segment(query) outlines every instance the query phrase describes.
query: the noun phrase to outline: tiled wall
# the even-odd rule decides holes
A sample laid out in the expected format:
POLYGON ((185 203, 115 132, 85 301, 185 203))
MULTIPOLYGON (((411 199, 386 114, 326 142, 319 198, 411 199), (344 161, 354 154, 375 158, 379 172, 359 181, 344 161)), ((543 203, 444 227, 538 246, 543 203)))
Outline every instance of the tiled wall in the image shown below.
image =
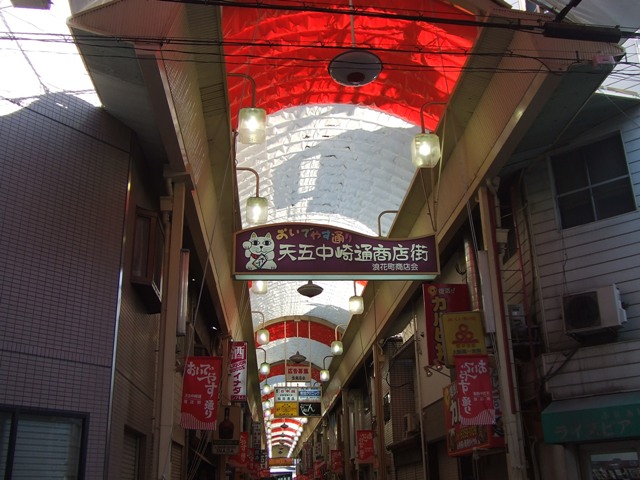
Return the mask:
POLYGON ((112 356, 118 292, 124 213, 128 177, 130 136, 127 130, 99 109, 66 94, 48 94, 19 110, 0 118, 0 383, 0 404, 87 413, 89 417, 88 451, 85 479, 102 478, 112 369, 112 356))
POLYGON ((160 314, 148 314, 144 303, 130 281, 130 270, 136 207, 158 212, 158 192, 152 191, 144 180, 149 177, 138 149, 133 146, 132 153, 131 189, 127 217, 127 231, 125 243, 125 257, 123 267, 122 295, 118 328, 115 382, 109 456, 108 478, 119 479, 122 454, 122 440, 126 429, 135 432, 142 440, 140 462, 142 478, 150 478, 152 470, 152 452, 153 442, 152 433, 154 417, 155 373, 160 321, 160 314))

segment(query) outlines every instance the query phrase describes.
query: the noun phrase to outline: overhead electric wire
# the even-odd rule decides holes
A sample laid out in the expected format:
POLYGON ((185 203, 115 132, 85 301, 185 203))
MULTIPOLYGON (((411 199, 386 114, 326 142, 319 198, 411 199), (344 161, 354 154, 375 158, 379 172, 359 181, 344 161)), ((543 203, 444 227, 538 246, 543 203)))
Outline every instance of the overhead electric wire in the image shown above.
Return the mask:
MULTIPOLYGON (((137 51, 156 51, 156 48, 142 46, 139 44, 162 45, 161 51, 165 54, 172 53, 182 55, 190 55, 198 58, 164 58, 169 62, 190 62, 196 64, 212 64, 245 65, 247 54, 232 54, 221 52, 204 52, 190 49, 168 48, 167 45, 177 46, 212 45, 213 40, 200 40, 181 38, 132 37, 106 37, 110 41, 136 43, 137 51), (234 58, 243 59, 234 63, 234 58), (215 57, 208 60, 202 57, 215 57)), ((531 59, 541 63, 545 70, 552 71, 544 62, 549 61, 576 61, 575 52, 567 50, 566 56, 553 57, 513 52, 483 52, 423 50, 418 46, 411 48, 405 45, 402 49, 378 47, 374 49, 379 52, 398 52, 410 54, 419 53, 425 55, 447 56, 486 57, 531 59)), ((81 46, 105 48, 104 42, 90 35, 91 42, 83 41, 81 36, 74 41, 72 35, 60 34, 0 33, 0 40, 19 41, 29 41, 47 43, 75 43, 81 46)), ((463 64, 459 66, 442 64, 434 66, 442 73, 455 72, 529 73, 539 71, 538 69, 527 69, 519 68, 509 69, 494 67, 473 67, 463 64)), ((279 67, 282 63, 315 66, 319 69, 326 68, 316 60, 300 56, 275 57, 257 54, 250 57, 263 60, 259 65, 263 67, 279 67)), ((385 63, 385 71, 418 71, 435 68, 431 65, 415 63, 385 63)), ((76 54, 84 57, 136 59, 135 55, 123 55, 95 54, 80 52, 76 54)), ((624 65, 630 68, 640 68, 640 62, 621 61, 616 65, 624 65)), ((109 46, 112 50, 131 50, 130 46, 123 43, 109 46)), ((300 48, 333 49, 337 47, 308 44, 300 48)), ((635 77, 638 71, 632 71, 627 74, 618 70, 612 75, 635 77)), ((275 44, 257 42, 253 45, 246 43, 246 47, 255 46, 275 47, 275 44)), ((47 53, 46 50, 24 49, 30 53, 47 53)), ((296 46, 292 44, 278 44, 278 46, 287 47, 296 46)), ((69 53, 55 52, 47 52, 52 54, 69 55, 69 53)), ((218 41, 218 46, 225 46, 228 42, 218 41)), ((581 61, 592 61, 586 58, 581 61)))
MULTIPOLYGON (((419 13, 410 14, 396 13, 389 13, 372 10, 376 7, 337 8, 333 7, 318 7, 303 3, 299 5, 286 5, 270 3, 261 1, 253 3, 225 0, 159 0, 174 3, 191 4, 254 9, 264 9, 280 11, 288 11, 310 13, 325 13, 335 15, 341 15, 367 17, 394 20, 402 20, 422 23, 439 24, 479 28, 493 28, 523 31, 529 31, 542 30, 544 24, 541 19, 539 23, 523 24, 519 20, 507 17, 491 16, 492 21, 472 20, 459 18, 448 18, 426 15, 419 13)), ((630 28, 628 32, 621 31, 621 37, 626 38, 638 37, 638 33, 630 28)), ((454 16, 448 13, 442 13, 450 17, 454 16)), ((597 25, 589 25, 595 27, 597 25)))

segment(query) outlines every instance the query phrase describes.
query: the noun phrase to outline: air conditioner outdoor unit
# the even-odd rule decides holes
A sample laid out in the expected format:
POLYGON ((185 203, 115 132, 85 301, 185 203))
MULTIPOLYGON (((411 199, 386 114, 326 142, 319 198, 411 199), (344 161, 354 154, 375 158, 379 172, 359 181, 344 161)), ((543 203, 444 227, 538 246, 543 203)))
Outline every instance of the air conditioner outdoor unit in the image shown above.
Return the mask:
POLYGON ((404 433, 405 437, 406 437, 418 431, 418 427, 417 423, 416 414, 414 413, 408 413, 404 415, 403 420, 404 433))
POLYGON ((564 296, 562 307, 565 330, 566 334, 575 335, 588 334, 620 326, 627 321, 626 313, 622 305, 618 288, 613 284, 593 290, 564 296))

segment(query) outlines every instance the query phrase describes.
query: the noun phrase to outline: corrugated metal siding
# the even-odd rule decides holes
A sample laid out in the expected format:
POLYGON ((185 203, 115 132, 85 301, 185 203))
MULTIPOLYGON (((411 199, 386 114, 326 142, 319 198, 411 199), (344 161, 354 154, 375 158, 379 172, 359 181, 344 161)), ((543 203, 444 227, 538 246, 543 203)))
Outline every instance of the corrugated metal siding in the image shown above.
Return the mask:
POLYGON ((625 391, 640 390, 640 341, 636 340, 582 348, 568 359, 565 354, 557 352, 544 355, 542 361, 543 370, 545 374, 558 371, 547 381, 547 387, 554 400, 558 400, 584 396, 603 394, 619 391, 625 391))
MULTIPOLYGON (((554 197, 547 164, 542 160, 528 169, 525 176, 527 193, 530 208, 530 224, 535 242, 536 264, 541 293, 543 297, 541 313, 544 318, 550 350, 560 350, 577 346, 576 342, 564 334, 564 327, 561 310, 562 295, 584 291, 615 283, 620 288, 622 300, 627 306, 628 321, 619 334, 620 340, 640 339, 640 279, 638 273, 640 265, 640 215, 637 211, 612 218, 560 231, 556 218, 554 197)), ((620 116, 617 122, 602 126, 595 132, 584 132, 584 139, 596 138, 610 132, 621 131, 636 196, 638 200, 640 177, 640 107, 620 116)))

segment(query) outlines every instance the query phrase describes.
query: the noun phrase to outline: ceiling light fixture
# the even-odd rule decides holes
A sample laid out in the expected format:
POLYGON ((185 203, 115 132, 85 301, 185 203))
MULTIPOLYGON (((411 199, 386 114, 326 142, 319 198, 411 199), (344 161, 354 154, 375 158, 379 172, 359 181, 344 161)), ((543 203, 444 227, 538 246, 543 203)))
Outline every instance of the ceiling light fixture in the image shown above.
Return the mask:
POLYGON ((338 324, 340 325, 336 325, 334 333, 335 335, 335 339, 331 344, 330 348, 331 348, 332 355, 337 356, 342 355, 344 349, 343 344, 338 338, 338 330, 340 326, 347 325, 345 324, 338 324))
POLYGON ((268 282, 264 280, 253 280, 251 283, 251 290, 254 294, 258 294, 259 295, 267 293, 268 289, 268 282))
POLYGON ((382 71, 382 63, 379 57, 368 50, 360 49, 352 49, 339 54, 330 61, 328 69, 330 76, 338 83, 344 86, 357 87, 367 85, 376 79, 382 71))
POLYGON ((323 359, 323 368, 320 372, 320 381, 322 382, 326 382, 330 380, 330 373, 325 364, 326 359, 328 358, 332 358, 332 356, 325 356, 323 359))
POLYGON ((354 280, 353 284, 354 290, 354 295, 349 298, 349 312, 353 315, 358 315, 363 313, 364 309, 364 302, 363 297, 357 294, 356 287, 356 283, 354 280))
POLYGON ((426 102, 421 108, 420 114, 421 124, 421 134, 416 134, 412 142, 411 149, 412 163, 418 168, 431 168, 435 167, 440 159, 441 154, 441 150, 439 137, 435 134, 430 132, 426 132, 424 121, 424 113, 425 107, 433 105, 446 105, 446 102, 426 102))
MULTIPOLYGON (((328 69, 330 76, 338 83, 344 86, 353 87, 358 87, 366 85, 372 82, 378 77, 382 70, 383 66, 379 57, 373 53, 365 49, 357 48, 356 44, 355 35, 354 16, 350 14, 352 44, 352 48, 339 54, 333 58, 329 64, 328 69)), ((353 11, 353 5, 352 0, 349 1, 350 7, 353 11)))
POLYGON ((256 170, 246 167, 236 167, 236 171, 247 171, 252 173, 256 179, 256 191, 255 196, 247 198, 246 207, 246 220, 249 225, 260 225, 266 223, 268 215, 268 200, 264 197, 260 197, 259 192, 259 176, 256 170))
POLYGON ((312 298, 322 293, 324 289, 320 286, 315 284, 311 281, 307 281, 309 282, 297 288, 298 293, 309 298, 312 298))
POLYGON ((252 88, 251 108, 240 108, 238 115, 238 142, 245 144, 258 144, 264 142, 266 138, 266 110, 255 107, 256 87, 255 80, 248 75, 237 73, 229 73, 228 76, 240 77, 250 81, 252 88))
POLYGON ((264 375, 265 376, 269 375, 270 371, 270 365, 267 361, 267 356, 266 351, 262 348, 256 348, 256 351, 260 350, 264 353, 265 357, 265 361, 260 364, 259 369, 260 374, 264 375))
POLYGON ((263 313, 259 311, 252 311, 251 313, 259 314, 262 318, 262 327, 256 331, 256 342, 260 345, 265 345, 269 343, 270 337, 269 331, 266 329, 264 327, 265 318, 263 313))
POLYGON ((305 361, 307 357, 302 354, 299 353, 299 351, 296 351, 296 353, 290 356, 289 359, 292 362, 296 364, 299 364, 305 361))

